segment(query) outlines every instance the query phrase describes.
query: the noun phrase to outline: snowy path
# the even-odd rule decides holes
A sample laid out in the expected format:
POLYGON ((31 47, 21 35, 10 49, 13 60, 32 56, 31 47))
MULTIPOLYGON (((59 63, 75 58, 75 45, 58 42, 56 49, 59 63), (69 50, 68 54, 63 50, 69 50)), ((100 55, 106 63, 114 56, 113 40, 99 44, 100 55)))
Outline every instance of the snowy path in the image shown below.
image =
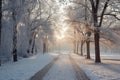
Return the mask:
POLYGON ((60 55, 58 60, 57 60, 53 66, 44 77, 43 80, 77 80, 76 75, 75 77, 75 72, 69 59, 69 56, 64 54, 65 55, 60 55))
POLYGON ((37 53, 39 54, 33 56, 29 58, 24 58, 20 60, 19 61, 14 63, 12 62, 7 63, 3 64, 2 65, 0 68, 0 80, 29 80, 31 76, 35 75, 35 73, 36 73, 44 67, 45 67, 45 65, 49 64, 54 58, 58 56, 58 54, 53 54, 55 53, 49 54, 44 54, 44 55, 40 53, 37 53))
POLYGON ((76 65, 78 64, 75 62, 75 58, 74 60, 70 54, 69 56, 70 60, 72 64, 76 74, 75 74, 78 80, 90 80, 86 74, 79 66, 80 65, 76 65))

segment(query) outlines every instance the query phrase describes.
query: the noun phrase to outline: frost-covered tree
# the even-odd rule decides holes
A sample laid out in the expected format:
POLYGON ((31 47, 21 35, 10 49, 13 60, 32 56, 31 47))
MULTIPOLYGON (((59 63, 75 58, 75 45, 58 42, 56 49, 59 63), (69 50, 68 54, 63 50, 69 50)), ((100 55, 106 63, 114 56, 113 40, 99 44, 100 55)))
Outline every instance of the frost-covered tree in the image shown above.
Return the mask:
MULTIPOLYGON (((85 44, 86 43, 87 47, 86 45, 87 59, 90 59, 90 44, 89 46, 90 42, 89 38, 91 33, 88 29, 87 31, 88 26, 91 26, 89 25, 91 24, 88 25, 88 22, 90 22, 89 17, 85 17, 90 15, 87 13, 86 12, 86 9, 87 8, 85 8, 81 5, 79 3, 73 2, 72 5, 68 6, 67 12, 68 20, 66 20, 70 23, 72 23, 72 25, 74 28, 75 29, 76 29, 79 34, 78 36, 77 34, 77 38, 74 39, 80 38, 78 39, 80 39, 81 50, 80 48, 81 52, 81 55, 83 55, 82 48, 84 43, 85 44), (85 16, 85 12, 86 14, 85 16)), ((76 49, 78 50, 77 47, 76 49)), ((78 42, 77 44, 79 44, 78 42)), ((84 1, 83 2, 84 4, 84 1)))
MULTIPOLYGON (((2 4, 3 9, 1 10, 3 11, 2 22, 3 26, 1 39, 2 39, 1 49, 1 53, 0 54, 5 57, 9 59, 10 59, 12 56, 14 61, 17 61, 17 56, 27 57, 31 55, 31 52, 32 53, 35 53, 37 51, 41 51, 42 53, 43 44, 42 44, 44 40, 43 39, 46 34, 48 34, 53 35, 52 30, 53 32, 51 25, 51 21, 50 19, 52 15, 52 8, 53 4, 48 3, 51 1, 41 0, 21 0, 17 1, 11 0, 4 0, 2 4)), ((48 41, 51 41, 52 44, 52 38, 54 37, 49 37, 48 41)), ((35 55, 33 54, 32 55, 35 55)))
MULTIPOLYGON (((85 4, 84 0, 80 1, 82 0, 73 0, 70 2, 76 5, 82 6, 83 7, 81 8, 82 7, 76 8, 79 9, 83 10, 82 9, 83 8, 84 10, 84 6, 86 8, 88 16, 86 17, 90 20, 88 21, 87 21, 88 24, 92 26, 92 27, 89 28, 88 26, 88 30, 89 29, 94 33, 95 49, 95 62, 101 62, 100 57, 100 49, 99 45, 100 39, 100 32, 104 29, 100 29, 101 27, 106 26, 107 26, 106 23, 106 21, 109 27, 112 23, 113 22, 109 19, 112 17, 116 18, 118 21, 119 19, 119 14, 120 16, 119 11, 118 9, 120 8, 119 3, 119 1, 117 0, 112 1, 110 0, 104 0, 106 1, 102 0, 85 0, 86 2, 85 4), (87 6, 86 4, 87 2, 87 6)), ((78 18, 82 15, 78 13, 77 12, 78 10, 76 12, 76 13, 72 15, 77 15, 75 16, 77 17, 70 18, 72 19, 76 19, 74 20, 73 21, 77 20, 75 21, 79 21, 78 22, 82 20, 84 22, 87 22, 85 21, 83 19, 79 20, 76 18, 78 18), (78 15, 80 16, 76 16, 78 15)), ((85 13, 86 16, 86 13, 83 11, 80 11, 82 12, 80 13, 85 13)), ((113 20, 116 21, 115 19, 113 20)))
MULTIPOLYGON (((106 0, 105 1, 99 0, 93 1, 95 0, 89 0, 91 5, 92 16, 95 29, 94 28, 94 33, 95 47, 95 56, 96 54, 95 58, 95 62, 101 62, 100 57, 100 53, 99 42, 100 36, 99 32, 101 31, 98 29, 104 25, 102 24, 105 17, 107 11, 110 10, 110 6, 113 5, 117 7, 119 7, 119 5, 115 5, 120 3, 119 2, 118 0, 114 1, 106 0), (117 3, 115 4, 112 3, 115 2, 117 3)), ((116 16, 120 14, 116 14, 116 13, 114 10, 113 13, 115 12, 114 17, 118 19, 120 19, 116 16)), ((114 7, 115 10, 118 9, 114 7)))
POLYGON ((0 47, 1 45, 1 34, 2 22, 1 23, 2 19, 2 0, 0 0, 0 47))

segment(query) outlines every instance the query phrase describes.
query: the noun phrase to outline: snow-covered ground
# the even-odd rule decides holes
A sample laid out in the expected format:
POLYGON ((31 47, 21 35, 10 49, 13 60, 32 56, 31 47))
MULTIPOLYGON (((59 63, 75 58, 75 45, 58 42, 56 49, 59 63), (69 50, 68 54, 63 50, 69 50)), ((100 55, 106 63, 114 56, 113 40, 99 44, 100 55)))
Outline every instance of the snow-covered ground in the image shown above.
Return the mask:
MULTIPOLYGON (((2 64, 2 66, 0 68, 0 80, 29 80, 30 78, 31 77, 40 70, 51 61, 52 61, 54 57, 58 56, 58 54, 54 53, 44 54, 44 55, 39 53, 38 54, 29 58, 24 58, 20 60, 19 61, 14 63, 15 62, 10 62, 2 64)), ((120 80, 120 56, 119 54, 113 55, 101 55, 103 60, 102 59, 102 63, 98 63, 96 64, 93 59, 89 60, 85 59, 85 57, 82 57, 75 54, 71 54, 71 55, 75 60, 77 63, 85 72, 91 80, 120 80)), ((59 58, 45 76, 44 79, 45 80, 76 80, 76 75, 75 77, 74 71, 70 62, 69 59, 68 55, 64 54, 61 54, 59 57, 59 58)), ((94 58, 94 55, 92 55, 92 58, 94 58)))
POLYGON ((102 63, 94 63, 94 60, 93 59, 89 60, 85 59, 85 57, 83 57, 73 54, 71 54, 72 56, 80 67, 82 68, 91 80, 120 80, 120 60, 119 62, 120 58, 120 55, 102 55, 102 60, 103 58, 102 63), (113 59, 114 60, 109 60, 109 59, 113 59), (116 59, 117 57, 117 61, 116 59), (105 60, 106 59, 108 60, 105 60))
MULTIPOLYGON (((109 59, 113 60, 111 59, 116 60, 120 60, 120 54, 116 53, 105 53, 101 52, 101 59, 109 59)), ((92 53, 91 56, 94 60, 95 56, 94 53, 93 55, 92 53)))
POLYGON ((44 80, 77 80, 75 74, 74 70, 71 63, 69 59, 69 56, 65 54, 61 54, 58 59, 52 67, 48 72, 43 79, 44 80))
POLYGON ((24 58, 20 60, 19 61, 14 63, 15 62, 11 62, 3 64, 2 65, 0 68, 0 80, 27 80, 37 72, 40 70, 51 61, 54 60, 52 59, 58 55, 58 54, 53 53, 49 54, 44 54, 44 55, 40 53, 38 53, 38 54, 29 58, 24 58))

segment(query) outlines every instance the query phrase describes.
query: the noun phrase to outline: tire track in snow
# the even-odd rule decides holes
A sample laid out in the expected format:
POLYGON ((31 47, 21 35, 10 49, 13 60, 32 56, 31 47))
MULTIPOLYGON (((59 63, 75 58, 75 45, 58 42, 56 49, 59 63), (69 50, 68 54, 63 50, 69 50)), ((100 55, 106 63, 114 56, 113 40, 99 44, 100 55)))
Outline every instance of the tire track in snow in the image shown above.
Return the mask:
POLYGON ((30 78, 30 80, 42 80, 45 75, 54 64, 59 57, 58 55, 55 59, 54 59, 41 70, 36 73, 35 75, 30 78))
POLYGON ((74 70, 69 59, 69 55, 65 54, 61 55, 60 54, 59 58, 48 72, 44 77, 43 80, 77 80, 77 78, 76 78, 74 70))
POLYGON ((69 55, 70 60, 75 71, 75 73, 77 80, 90 80, 85 73, 77 64, 71 56, 69 55))

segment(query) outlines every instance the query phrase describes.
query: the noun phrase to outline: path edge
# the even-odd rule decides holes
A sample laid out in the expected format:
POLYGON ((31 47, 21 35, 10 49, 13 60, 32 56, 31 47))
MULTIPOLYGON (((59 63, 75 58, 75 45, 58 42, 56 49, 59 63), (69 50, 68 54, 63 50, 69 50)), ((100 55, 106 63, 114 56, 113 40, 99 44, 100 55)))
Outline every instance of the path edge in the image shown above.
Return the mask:
POLYGON ((59 55, 55 58, 49 63, 39 71, 28 80, 43 80, 43 78, 45 75, 54 64, 58 58, 59 56, 59 55))

